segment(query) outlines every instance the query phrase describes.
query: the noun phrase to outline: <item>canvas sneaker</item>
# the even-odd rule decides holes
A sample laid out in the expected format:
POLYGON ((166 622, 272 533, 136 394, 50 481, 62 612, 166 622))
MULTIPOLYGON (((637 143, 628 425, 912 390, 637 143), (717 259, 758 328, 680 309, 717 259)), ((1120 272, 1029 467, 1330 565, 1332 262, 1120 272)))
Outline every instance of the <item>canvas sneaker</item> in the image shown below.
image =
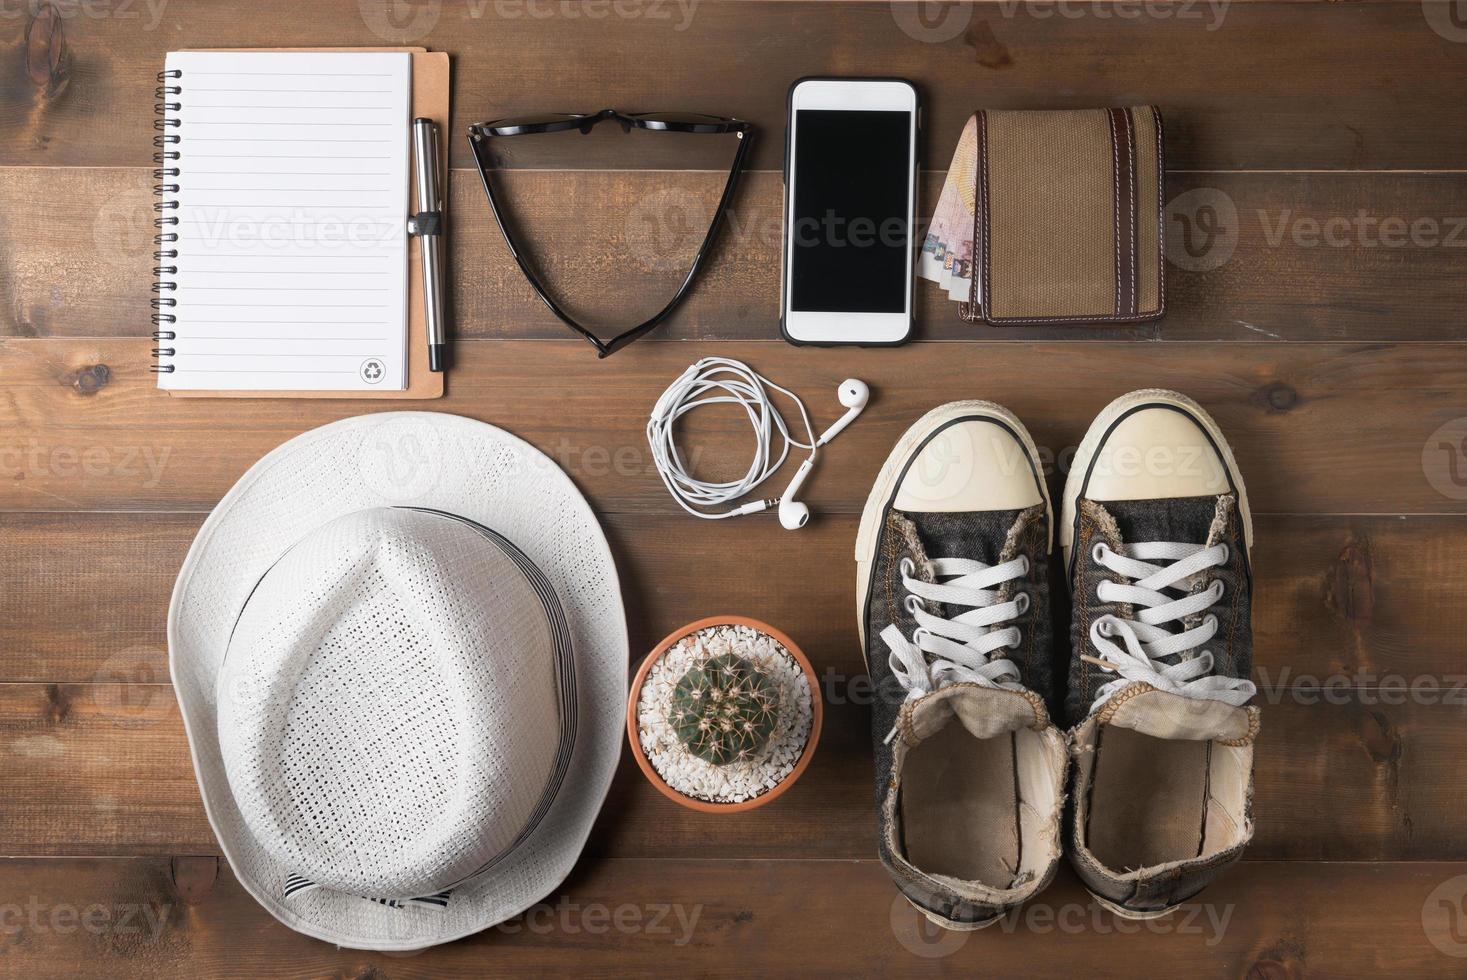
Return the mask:
POLYGON ((1228 445, 1212 419, 1194 401, 1174 392, 1142 389, 1113 401, 1092 424, 1075 457, 1064 491, 1060 537, 1072 594, 1071 659, 1065 711, 1075 761, 1068 845, 1071 863, 1088 889, 1110 910, 1131 918, 1155 918, 1192 897, 1241 854, 1254 833, 1251 808, 1253 753, 1260 713, 1251 705, 1251 525, 1247 494, 1228 445))
POLYGON ((1067 758, 1064 734, 1051 723, 1047 703, 1052 691, 1051 632, 1047 582, 1053 515, 1030 434, 1009 411, 985 401, 950 402, 928 413, 903 435, 880 472, 864 509, 856 545, 858 614, 864 651, 875 691, 872 720, 881 860, 905 897, 933 922, 950 929, 971 930, 990 924, 1046 886, 1054 873, 1061 851, 1061 819, 1067 758))

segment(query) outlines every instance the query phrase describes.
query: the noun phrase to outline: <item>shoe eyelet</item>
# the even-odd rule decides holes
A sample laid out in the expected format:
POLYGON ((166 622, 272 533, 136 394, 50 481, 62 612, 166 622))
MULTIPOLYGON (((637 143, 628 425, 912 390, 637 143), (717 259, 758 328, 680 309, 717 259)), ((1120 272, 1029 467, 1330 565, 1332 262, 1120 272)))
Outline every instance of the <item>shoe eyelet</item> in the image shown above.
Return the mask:
POLYGON ((909 557, 903 557, 899 563, 899 569, 901 574, 905 577, 910 577, 915 570, 915 562, 909 557))
POLYGON ((1203 626, 1211 625, 1215 630, 1217 627, 1219 622, 1216 616, 1212 614, 1208 614, 1203 621, 1203 626))
POLYGON ((1031 600, 1028 592, 1018 592, 1014 598, 1018 615, 1024 615, 1031 609, 1031 600))
POLYGON ((1099 565, 1103 562, 1103 556, 1110 550, 1104 541, 1096 543, 1091 552, 1092 560, 1099 565))
POLYGON ((1225 594, 1226 588, 1225 583, 1220 579, 1214 579, 1211 584, 1211 587, 1215 593, 1214 603, 1225 594))
POLYGON ((909 594, 904 600, 904 607, 908 613, 914 615, 920 611, 925 611, 923 601, 917 596, 909 594))
POLYGON ((1020 555, 1023 563, 1022 574, 1026 576, 1032 571, 1032 563, 1027 555, 1020 555))
POLYGON ((1226 542, 1222 542, 1219 546, 1223 549, 1222 556, 1222 563, 1225 564, 1230 560, 1231 552, 1230 546, 1226 542))

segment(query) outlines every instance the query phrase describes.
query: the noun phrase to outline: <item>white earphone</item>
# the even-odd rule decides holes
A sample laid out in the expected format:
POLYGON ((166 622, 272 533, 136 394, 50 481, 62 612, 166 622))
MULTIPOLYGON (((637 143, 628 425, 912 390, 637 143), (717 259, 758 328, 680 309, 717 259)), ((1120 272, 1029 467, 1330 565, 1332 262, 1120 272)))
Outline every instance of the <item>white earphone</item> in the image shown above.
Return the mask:
POLYGON ((839 401, 848 411, 816 439, 803 402, 792 392, 762 377, 740 361, 710 356, 691 365, 659 398, 648 421, 647 435, 655 466, 672 496, 687 512, 703 519, 718 519, 760 512, 776 506, 781 526, 792 530, 804 526, 810 517, 809 507, 795 498, 812 470, 818 449, 832 440, 860 414, 869 400, 869 386, 857 379, 846 379, 838 389, 839 401), (756 444, 755 457, 742 479, 717 483, 695 479, 686 471, 674 440, 673 429, 678 418, 700 405, 733 403, 743 407, 755 430, 756 444), (810 452, 780 498, 757 500, 729 510, 711 511, 705 509, 727 503, 749 493, 781 467, 792 445, 810 452), (803 442, 791 437, 784 420, 770 400, 766 387, 785 395, 796 404, 810 441, 803 442), (783 442, 776 459, 771 455, 775 430, 783 442))
MULTIPOLYGON (((808 521, 810 515, 809 506, 794 499, 814 466, 815 452, 812 448, 811 456, 802 463, 791 482, 779 499, 778 516, 782 527, 792 530, 801 527, 808 521)), ((860 414, 869 400, 869 387, 859 379, 848 379, 839 386, 838 395, 841 404, 847 408, 846 413, 814 441, 814 449, 827 444, 860 414)))

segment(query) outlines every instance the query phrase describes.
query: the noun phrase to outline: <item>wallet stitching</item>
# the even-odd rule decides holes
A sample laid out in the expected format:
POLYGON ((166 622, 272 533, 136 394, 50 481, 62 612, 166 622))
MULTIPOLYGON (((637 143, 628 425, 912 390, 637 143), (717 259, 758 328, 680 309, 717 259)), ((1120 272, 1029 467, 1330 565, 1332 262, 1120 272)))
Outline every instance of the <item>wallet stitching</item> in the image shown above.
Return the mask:
POLYGON ((1154 105, 1150 107, 1153 115, 1156 138, 1157 198, 1158 212, 1158 273, 1159 303, 1156 315, 1164 314, 1166 306, 1165 241, 1166 215, 1165 186, 1165 168, 1163 152, 1163 124, 1158 108, 1154 105))
POLYGON ((1127 171, 1129 179, 1126 191, 1128 206, 1126 210, 1130 232, 1131 255, 1129 264, 1130 280, 1130 303, 1125 312, 1133 314, 1139 311, 1138 274, 1139 257, 1136 230, 1136 213, 1137 207, 1135 142, 1129 107, 1121 111, 1120 116, 1126 136, 1125 145, 1128 163, 1127 171))
MULTIPOLYGON (((979 212, 975 217, 975 232, 980 229, 983 248, 983 298, 978 308, 980 316, 991 323, 993 297, 991 273, 991 210, 989 204, 989 185, 988 142, 986 110, 978 112, 978 133, 981 176, 979 201, 979 212)), ((974 303, 980 303, 975 297, 974 303)))
POLYGON ((1114 253, 1113 257, 1115 298, 1114 311, 1116 317, 1121 317, 1121 248, 1120 225, 1121 196, 1120 177, 1119 140, 1115 110, 1106 111, 1109 130, 1113 161, 1113 200, 1112 205, 1114 253))

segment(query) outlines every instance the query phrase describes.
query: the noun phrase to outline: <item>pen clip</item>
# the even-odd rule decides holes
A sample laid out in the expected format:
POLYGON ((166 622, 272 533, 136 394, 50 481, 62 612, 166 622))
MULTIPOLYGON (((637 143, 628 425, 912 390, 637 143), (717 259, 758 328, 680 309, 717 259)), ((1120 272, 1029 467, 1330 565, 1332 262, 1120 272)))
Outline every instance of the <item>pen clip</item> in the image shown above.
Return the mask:
POLYGON ((407 219, 407 232, 410 237, 441 235, 442 211, 427 211, 409 215, 407 219))

